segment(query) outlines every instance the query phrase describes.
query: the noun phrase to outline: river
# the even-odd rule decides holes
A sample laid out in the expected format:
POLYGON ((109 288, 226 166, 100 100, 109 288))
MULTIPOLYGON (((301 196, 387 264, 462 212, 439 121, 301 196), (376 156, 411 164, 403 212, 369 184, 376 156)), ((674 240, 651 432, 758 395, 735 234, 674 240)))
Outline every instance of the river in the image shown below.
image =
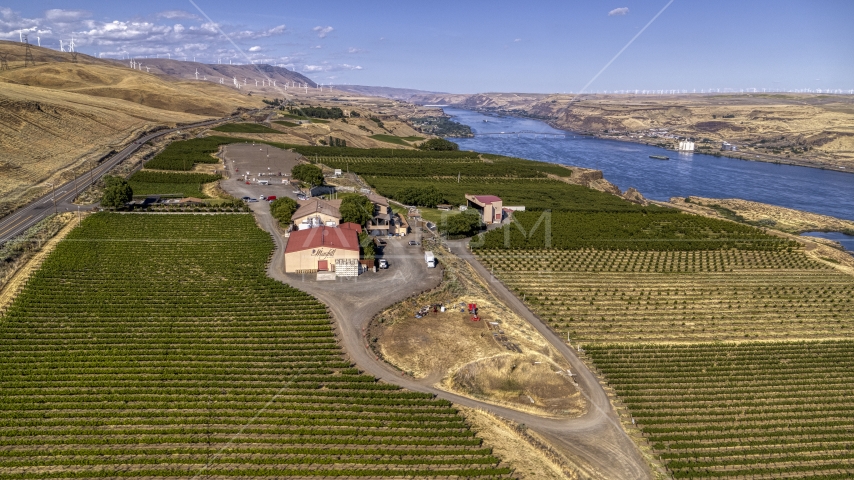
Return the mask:
POLYGON ((681 154, 656 147, 577 135, 553 128, 541 121, 514 117, 491 116, 465 110, 446 108, 445 112, 461 123, 471 126, 475 134, 528 131, 540 134, 478 136, 470 139, 453 139, 462 149, 478 151, 602 170, 605 178, 623 190, 633 186, 648 198, 665 202, 671 197, 692 195, 713 198, 738 198, 854 220, 854 174, 802 167, 740 160, 701 154, 681 154), (651 159, 648 155, 664 155, 670 157, 669 161, 651 159), (567 134, 566 138, 550 136, 543 134, 567 134))

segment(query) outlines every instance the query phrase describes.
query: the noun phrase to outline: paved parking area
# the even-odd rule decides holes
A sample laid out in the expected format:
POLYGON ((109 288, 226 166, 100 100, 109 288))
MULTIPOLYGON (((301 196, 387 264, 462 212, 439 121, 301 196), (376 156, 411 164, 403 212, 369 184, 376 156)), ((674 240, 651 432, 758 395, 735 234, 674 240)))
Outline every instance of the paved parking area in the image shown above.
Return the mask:
POLYGON ((248 196, 254 198, 265 196, 289 197, 295 199, 294 188, 283 182, 291 180, 289 176, 293 167, 297 165, 301 156, 296 153, 261 144, 232 144, 224 147, 222 156, 229 178, 223 182, 223 187, 230 193, 238 197, 248 196), (261 185, 260 180, 267 180, 269 185, 261 185))

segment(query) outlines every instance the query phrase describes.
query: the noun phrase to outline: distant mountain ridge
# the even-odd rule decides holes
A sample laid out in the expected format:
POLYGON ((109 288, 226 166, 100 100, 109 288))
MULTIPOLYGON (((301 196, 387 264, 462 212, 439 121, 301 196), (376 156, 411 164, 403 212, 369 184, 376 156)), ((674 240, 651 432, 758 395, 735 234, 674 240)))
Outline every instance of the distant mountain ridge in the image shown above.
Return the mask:
POLYGON ((335 90, 362 95, 385 98, 395 100, 408 102, 415 98, 422 96, 447 95, 440 92, 434 92, 412 89, 389 87, 350 85, 334 85, 335 90))
MULTIPOLYGON (((261 84, 262 80, 271 80, 276 81, 276 86, 281 87, 292 82, 301 85, 307 84, 312 88, 317 86, 316 82, 301 74, 285 68, 266 64, 208 64, 196 62, 155 58, 138 58, 133 61, 141 65, 141 69, 157 75, 167 75, 185 80, 195 80, 198 71, 198 79, 219 83, 220 78, 226 86, 233 85, 233 80, 237 79, 242 85, 245 79, 247 86, 255 87, 255 79, 261 84)), ((111 63, 129 67, 131 60, 110 60, 111 63)))

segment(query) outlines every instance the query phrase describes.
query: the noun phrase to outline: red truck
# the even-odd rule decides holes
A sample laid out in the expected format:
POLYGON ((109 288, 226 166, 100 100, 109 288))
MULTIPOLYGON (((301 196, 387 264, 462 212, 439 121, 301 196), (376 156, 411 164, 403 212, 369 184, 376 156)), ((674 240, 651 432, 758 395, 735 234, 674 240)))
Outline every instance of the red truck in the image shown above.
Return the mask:
POLYGON ((277 196, 269 196, 268 198, 267 196, 267 201, 271 202, 275 200, 277 200, 277 196))

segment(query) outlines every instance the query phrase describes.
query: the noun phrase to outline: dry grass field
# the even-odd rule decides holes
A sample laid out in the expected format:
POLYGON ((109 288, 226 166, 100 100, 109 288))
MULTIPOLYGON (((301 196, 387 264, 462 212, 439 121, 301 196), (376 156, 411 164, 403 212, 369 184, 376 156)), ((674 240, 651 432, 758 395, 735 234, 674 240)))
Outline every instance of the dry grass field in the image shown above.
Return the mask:
POLYGON ((575 416, 583 412, 585 403, 573 383, 565 373, 570 367, 541 335, 494 296, 466 262, 439 248, 432 248, 450 277, 441 288, 418 297, 415 301, 404 301, 382 312, 372 324, 368 335, 373 341, 374 350, 387 361, 424 382, 449 391, 526 411, 553 416, 575 416), (449 308, 444 312, 431 313, 416 319, 414 313, 424 305, 446 304, 449 308), (463 305, 477 303, 479 310, 480 321, 473 321, 463 305))
POLYGON ((690 196, 687 203, 684 198, 675 197, 671 199, 670 203, 681 207, 700 208, 706 207, 704 212, 710 215, 723 214, 730 216, 740 216, 746 221, 789 233, 795 234, 812 231, 854 231, 854 222, 824 215, 767 204, 739 199, 715 199, 690 196))
POLYGON ((118 149, 144 131, 159 125, 198 121, 204 118, 196 115, 155 109, 126 101, 13 84, 4 84, 0 92, 0 150, 4 151, 0 164, 0 175, 4 179, 0 184, 0 209, 5 210, 32 197, 47 188, 44 183, 66 181, 72 177, 68 172, 75 170, 86 171, 99 159, 114 149, 118 149))
POLYGON ((172 126, 230 114, 237 108, 255 108, 263 105, 260 100, 239 94, 235 90, 210 83, 180 81, 135 70, 83 55, 78 55, 78 63, 72 63, 70 54, 32 46, 36 67, 23 68, 23 47, 17 43, 0 41, 0 53, 9 55, 10 70, 0 72, 0 151, 4 152, 0 160, 0 215, 44 191, 47 183, 61 183, 94 166, 95 162, 114 149, 118 150, 142 132, 158 126, 172 126))

